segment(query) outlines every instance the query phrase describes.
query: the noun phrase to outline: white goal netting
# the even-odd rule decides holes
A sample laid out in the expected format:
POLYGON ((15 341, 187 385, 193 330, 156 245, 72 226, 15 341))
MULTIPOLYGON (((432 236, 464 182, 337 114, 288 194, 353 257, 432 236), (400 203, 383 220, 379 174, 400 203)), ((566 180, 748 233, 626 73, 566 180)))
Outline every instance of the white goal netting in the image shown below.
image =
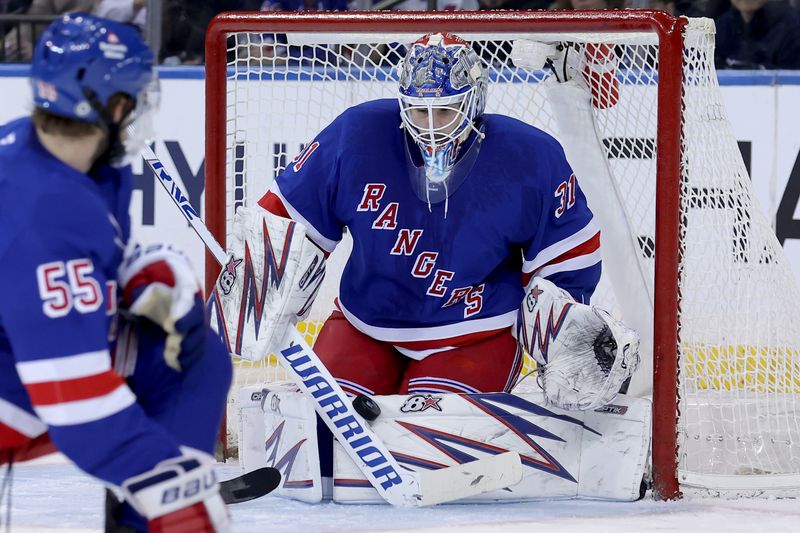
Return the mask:
MULTIPOLYGON (((800 323, 798 290, 770 224, 757 203, 723 107, 713 65, 713 22, 703 19, 689 21, 685 35, 683 78, 683 139, 673 139, 681 159, 679 235, 680 251, 678 299, 679 399, 678 439, 679 479, 684 486, 740 490, 800 487, 800 323)), ((654 300, 654 258, 660 247, 655 233, 659 63, 657 37, 653 33, 462 34, 483 58, 491 75, 487 112, 512 116, 549 132, 561 141, 602 227, 604 274, 593 303, 605 306, 641 332, 643 365, 631 386, 631 393, 648 394, 652 389, 653 317, 661 311, 654 300), (559 80, 551 70, 509 59, 515 42, 571 45, 572 82, 565 83, 558 63, 559 80), (612 73, 614 90, 595 90, 594 102, 583 72, 587 65, 597 72, 612 73)), ((258 31, 230 33, 227 38, 226 121, 226 219, 229 223, 237 206, 254 204, 265 192, 270 182, 315 135, 346 108, 367 100, 396 97, 397 64, 407 45, 423 34, 410 26, 406 33, 338 34, 292 34, 258 31)), ((332 256, 327 279, 311 318, 299 326, 312 342, 331 309, 348 244, 344 241, 332 256)), ((229 420, 229 445, 236 447, 235 391, 244 385, 271 382, 283 376, 273 357, 256 364, 238 362, 229 420)), ((528 378, 521 387, 535 387, 535 379, 528 378)))

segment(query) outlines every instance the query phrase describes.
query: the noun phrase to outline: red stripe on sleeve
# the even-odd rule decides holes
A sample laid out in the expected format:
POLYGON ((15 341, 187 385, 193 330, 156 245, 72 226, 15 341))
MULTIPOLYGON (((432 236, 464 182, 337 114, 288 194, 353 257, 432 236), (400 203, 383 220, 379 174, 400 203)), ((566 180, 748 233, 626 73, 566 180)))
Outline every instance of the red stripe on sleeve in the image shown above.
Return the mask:
MULTIPOLYGON (((31 438, 17 431, 13 428, 1 422, 0 423, 0 450, 12 448, 19 446, 31 440, 31 438)), ((1 459, 0 464, 2 464, 1 459)))
POLYGON ((49 433, 45 433, 36 437, 30 438, 16 432, 0 422, 0 465, 12 462, 19 462, 31 460, 46 455, 57 452, 57 450, 50 438, 49 433), (12 433, 5 433, 7 430, 21 437, 18 441, 5 440, 7 435, 12 435, 12 433))
POLYGON ((124 385, 124 382, 120 376, 112 371, 108 370, 99 374, 68 380, 47 382, 25 385, 33 405, 41 406, 83 400, 103 396, 124 385))
POLYGON ((600 248, 600 232, 598 231, 592 238, 580 244, 541 266, 538 270, 546 266, 563 262, 570 259, 584 255, 590 254, 596 251, 600 248))
POLYGON ((170 287, 175 287, 175 278, 172 270, 166 261, 157 261, 147 266, 133 276, 125 286, 123 297, 126 303, 131 304, 133 300, 133 294, 136 289, 157 282, 162 283, 170 287))

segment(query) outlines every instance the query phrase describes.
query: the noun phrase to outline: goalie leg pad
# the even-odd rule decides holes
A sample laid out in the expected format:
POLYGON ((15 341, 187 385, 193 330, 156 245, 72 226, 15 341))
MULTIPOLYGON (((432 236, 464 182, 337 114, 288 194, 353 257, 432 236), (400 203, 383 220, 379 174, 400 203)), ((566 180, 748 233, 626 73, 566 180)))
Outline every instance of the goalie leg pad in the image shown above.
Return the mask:
MULTIPOLYGON (((650 401, 620 395, 614 404, 594 411, 570 412, 546 406, 541 394, 512 395, 506 393, 464 394, 418 394, 407 396, 379 396, 374 398, 384 413, 371 426, 402 465, 414 469, 434 469, 491 455, 507 450, 518 452, 522 458, 523 478, 521 482, 504 490, 490 492, 464 500, 464 502, 533 501, 547 499, 595 499, 615 501, 633 501, 638 499, 650 442, 650 401)), ((342 503, 382 503, 381 499, 339 445, 335 442, 333 500, 342 503)))
POLYGON ((281 485, 272 494, 311 503, 320 502, 323 498, 324 487, 321 475, 320 454, 318 447, 317 420, 312 400, 299 392, 294 385, 272 385, 268 391, 260 386, 244 388, 240 393, 239 426, 239 453, 243 471, 247 472, 266 466, 273 467, 281 471, 282 479, 281 485))

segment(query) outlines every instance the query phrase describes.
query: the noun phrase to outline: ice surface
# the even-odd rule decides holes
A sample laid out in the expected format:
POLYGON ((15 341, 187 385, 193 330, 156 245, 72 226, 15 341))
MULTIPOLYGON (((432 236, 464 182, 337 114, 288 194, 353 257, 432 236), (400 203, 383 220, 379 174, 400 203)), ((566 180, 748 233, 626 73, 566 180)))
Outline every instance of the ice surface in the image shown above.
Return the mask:
MULTIPOLYGON (((709 533, 800 532, 800 499, 769 500, 744 500, 694 499, 668 503, 646 500, 634 503, 610 503, 575 501, 482 505, 449 505, 420 509, 403 509, 377 505, 365 506, 327 504, 310 505, 269 496, 230 507, 236 532, 361 533, 371 532, 460 533, 516 533, 536 531, 551 533, 568 533, 672 531, 709 533)), ((69 533, 102 531, 103 486, 60 458, 51 458, 44 461, 14 465, 11 522, 12 533, 56 532, 69 533)), ((238 464, 218 466, 222 480, 239 475, 238 464)), ((5 501, 0 508, 0 532, 4 530, 9 505, 5 501)), ((4 468, 0 480, 7 476, 4 468)))

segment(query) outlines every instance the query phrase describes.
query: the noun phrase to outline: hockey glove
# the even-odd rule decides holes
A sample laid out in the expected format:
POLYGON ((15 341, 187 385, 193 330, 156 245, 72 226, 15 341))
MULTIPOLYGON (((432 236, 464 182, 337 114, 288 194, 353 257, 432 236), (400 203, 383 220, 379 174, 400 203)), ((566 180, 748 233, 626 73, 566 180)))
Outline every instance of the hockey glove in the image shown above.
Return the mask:
POLYGON ((599 307, 576 303, 568 293, 547 280, 535 276, 530 283, 518 315, 517 326, 517 338, 524 348, 539 364, 544 394, 547 402, 557 407, 570 410, 590 410, 606 405, 612 401, 625 381, 632 375, 639 363, 639 335, 599 307))
POLYGON ((185 449, 187 454, 164 461, 151 470, 123 482, 122 489, 125 499, 136 511, 147 519, 149 533, 216 533, 230 531, 230 519, 221 496, 214 471, 212 458, 196 450, 185 449))
POLYGON ((563 43, 556 48, 557 52, 552 56, 550 66, 559 82, 574 81, 589 89, 591 93, 593 106, 598 109, 606 109, 615 106, 619 99, 620 93, 619 82, 616 76, 619 60, 615 53, 613 45, 598 43, 588 43, 584 45, 567 44, 563 43))
POLYGON ((166 334, 164 354, 167 365, 179 371, 190 368, 204 353, 207 333, 204 304, 199 283, 186 257, 167 245, 157 244, 145 247, 137 246, 121 266, 119 272, 119 281, 123 291, 123 303, 133 315, 149 319, 163 329, 166 334))

